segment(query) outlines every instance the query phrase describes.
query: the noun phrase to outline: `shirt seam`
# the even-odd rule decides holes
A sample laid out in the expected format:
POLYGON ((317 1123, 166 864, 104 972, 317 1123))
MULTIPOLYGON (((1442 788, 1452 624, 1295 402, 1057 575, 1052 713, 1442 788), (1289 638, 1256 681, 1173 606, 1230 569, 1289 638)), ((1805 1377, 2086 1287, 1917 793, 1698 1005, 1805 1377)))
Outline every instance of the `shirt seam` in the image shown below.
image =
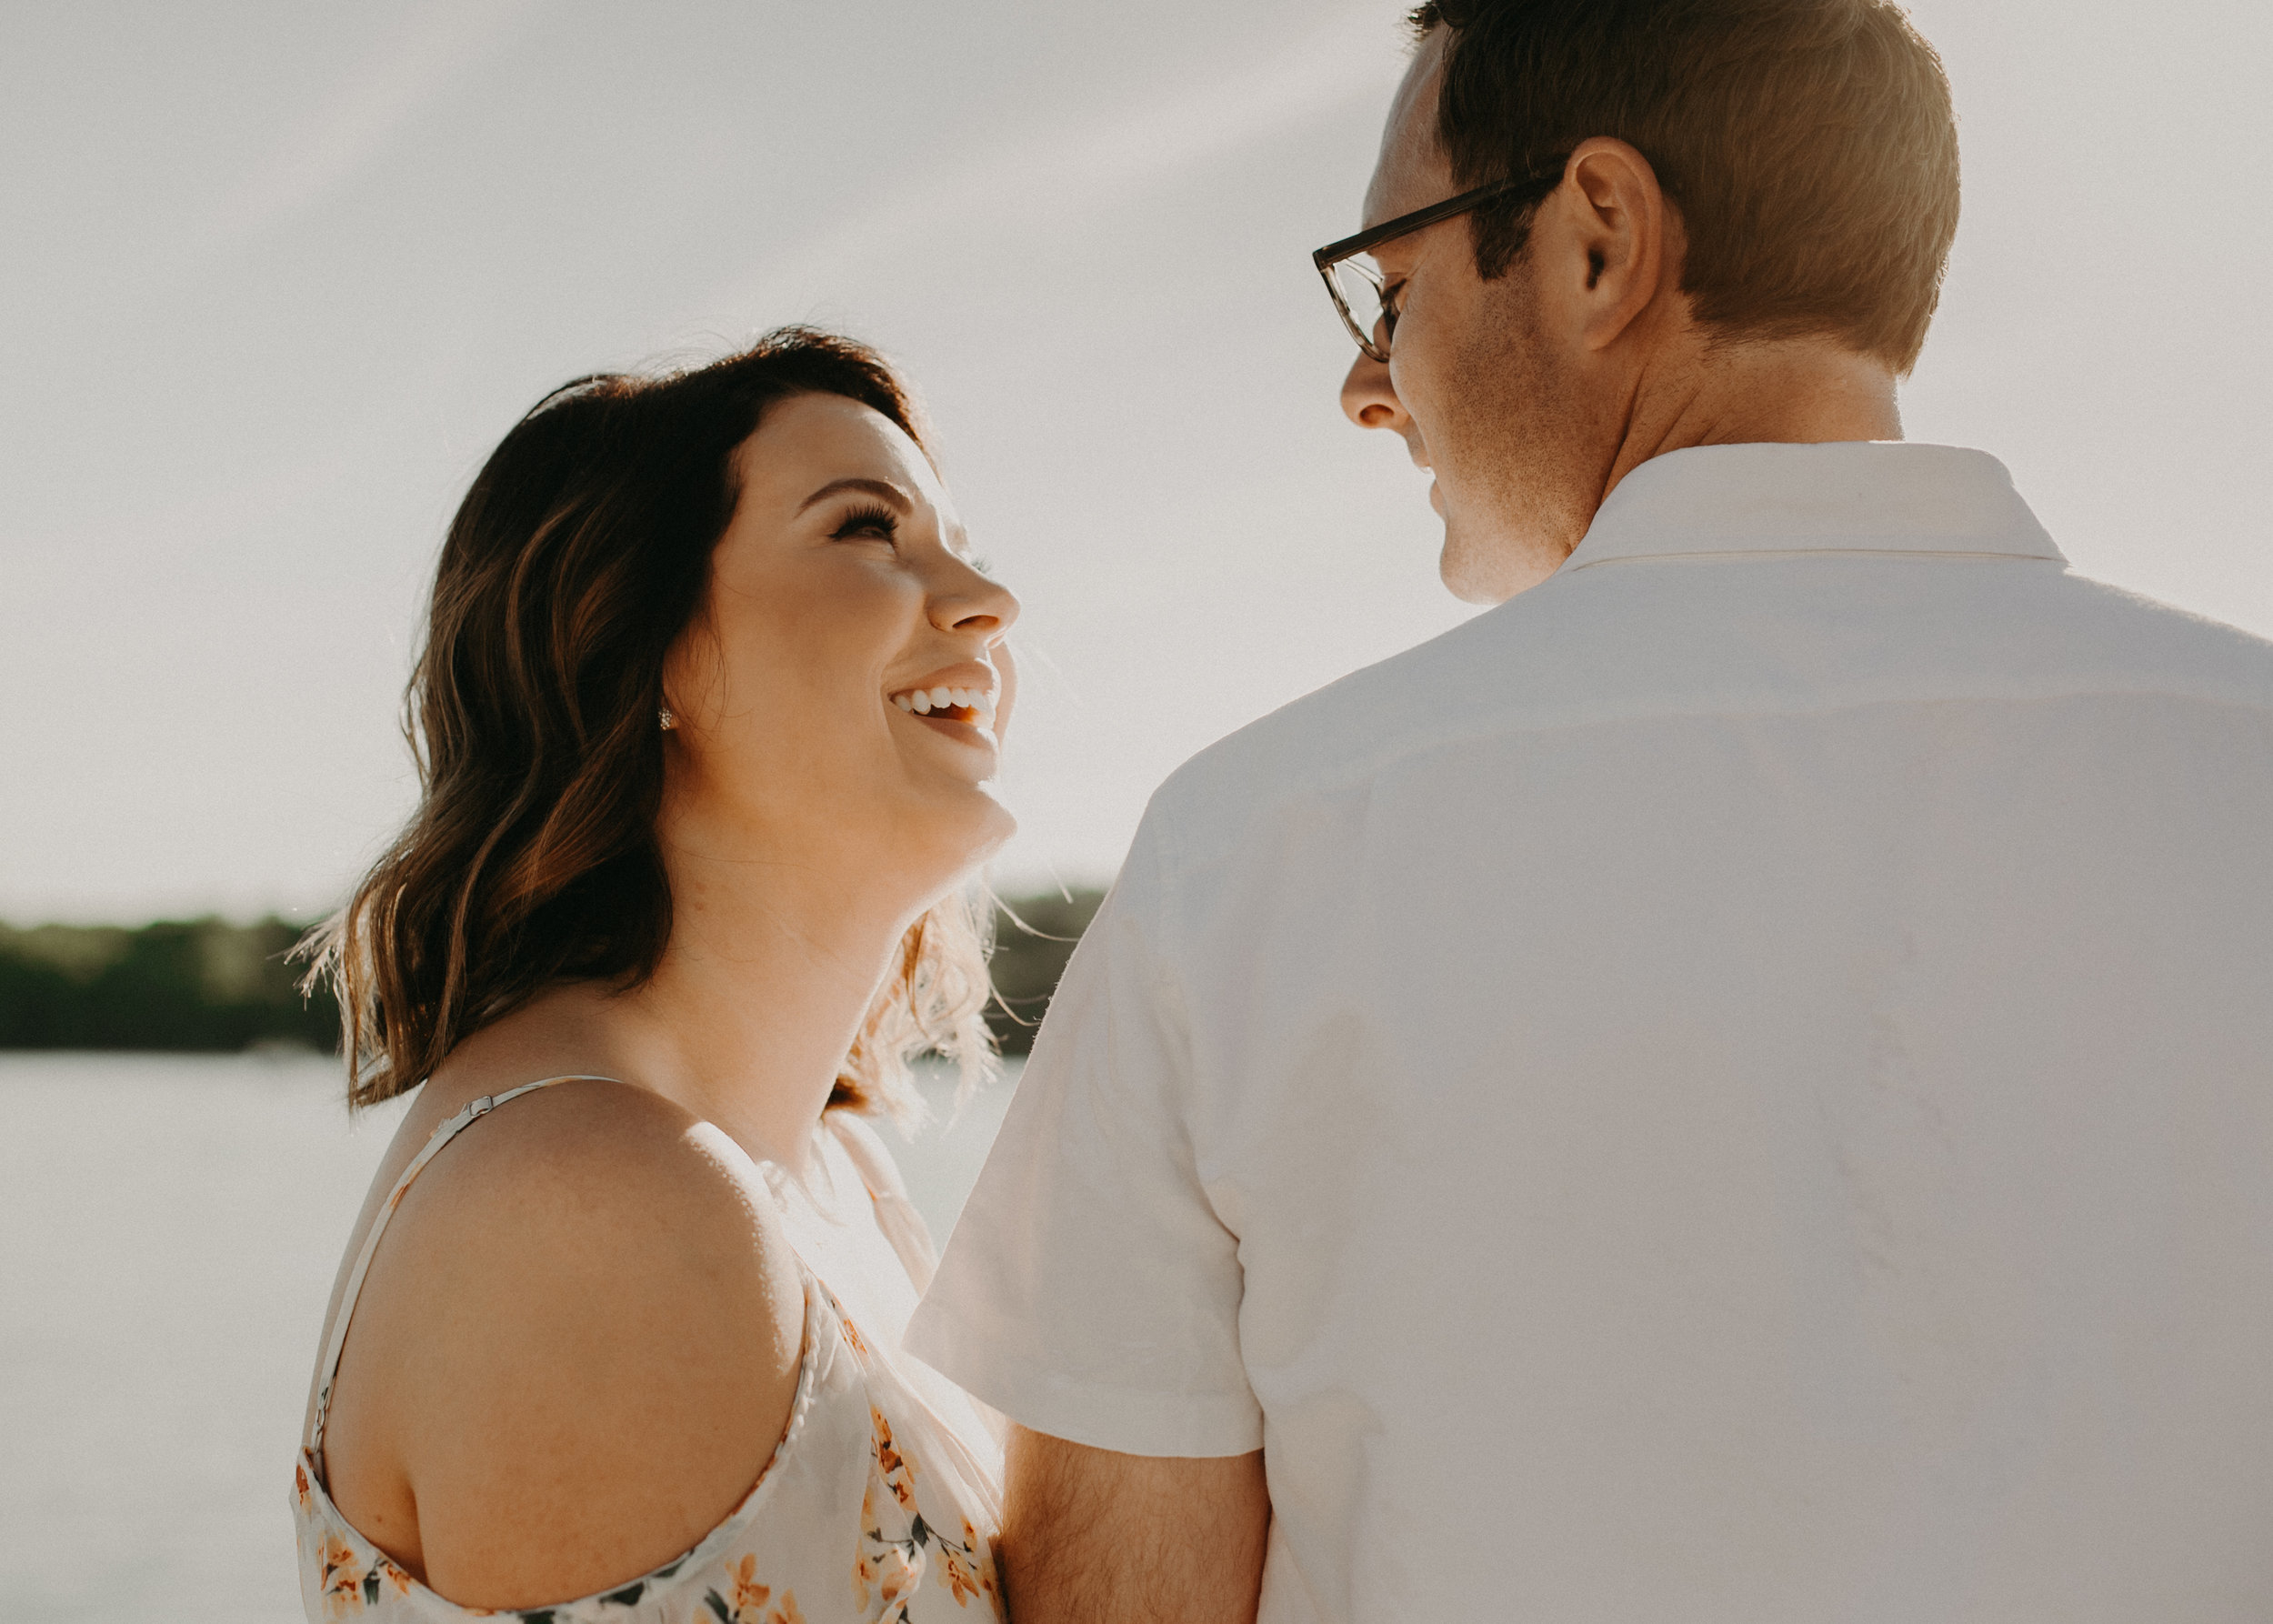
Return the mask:
POLYGON ((1371 784, 1397 764, 1476 745, 1485 739, 1542 738, 1624 724, 1676 721, 1729 723, 1802 717, 1817 719, 1901 707, 1922 708, 1985 704, 2034 707, 2081 699, 2129 698, 2171 699, 2273 720, 2273 699, 2253 701, 2191 694, 2152 686, 2139 688, 2079 687, 2048 695, 2008 695, 1985 694, 1869 699, 1827 704, 1797 704, 1753 708, 1662 708, 1567 720, 1470 729, 1433 738, 1427 744, 1371 759, 1336 776, 1268 787, 1247 798, 1247 810, 1255 813, 1311 797, 1345 793, 1371 784))
POLYGON ((1798 547, 1761 547, 1683 548, 1677 550, 1615 554, 1567 563, 1560 573, 1570 574, 1608 564, 1666 562, 1692 559, 1721 562, 1800 557, 1903 557, 1933 560, 1973 559, 1994 562, 2068 564, 2062 553, 2028 553, 1976 548, 1924 548, 1903 546, 1819 546, 1798 547))

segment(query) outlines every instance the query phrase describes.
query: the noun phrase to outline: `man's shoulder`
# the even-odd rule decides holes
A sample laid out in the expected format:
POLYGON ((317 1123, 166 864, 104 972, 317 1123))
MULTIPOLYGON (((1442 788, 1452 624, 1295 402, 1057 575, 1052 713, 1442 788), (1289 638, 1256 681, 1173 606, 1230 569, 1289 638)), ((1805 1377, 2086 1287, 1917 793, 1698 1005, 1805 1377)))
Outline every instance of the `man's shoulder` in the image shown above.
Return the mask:
POLYGON ((2061 617, 2075 643, 2096 655, 2096 666, 2111 687, 2158 689, 2211 701, 2273 707, 2273 641, 2227 623, 2070 570, 2060 577, 2061 617))
POLYGON ((2136 695, 2273 709, 2273 641, 2048 563, 1942 566, 1904 560, 1864 590, 1827 575, 1799 592, 1764 593, 1745 566, 1621 566, 1557 576, 1434 639, 1337 680, 1233 733, 1191 757, 1157 791, 1148 818, 1187 860, 1236 845, 1295 806, 1312 807, 1357 791, 1399 764, 1487 741, 1650 717, 1818 712, 1883 704, 2136 695), (1925 593, 1879 590, 1923 570, 1943 578, 1925 593))
POLYGON ((1287 704, 1197 752, 1166 780, 1154 797, 1153 813, 1182 822, 1243 821, 1269 799, 1322 793, 1357 780, 1441 734, 1468 708, 1461 700, 1488 694, 1503 710, 1521 695, 1517 687, 1489 680, 1495 666, 1504 667, 1508 623, 1539 606, 1518 599, 1485 613, 1423 644, 1367 667, 1287 704))

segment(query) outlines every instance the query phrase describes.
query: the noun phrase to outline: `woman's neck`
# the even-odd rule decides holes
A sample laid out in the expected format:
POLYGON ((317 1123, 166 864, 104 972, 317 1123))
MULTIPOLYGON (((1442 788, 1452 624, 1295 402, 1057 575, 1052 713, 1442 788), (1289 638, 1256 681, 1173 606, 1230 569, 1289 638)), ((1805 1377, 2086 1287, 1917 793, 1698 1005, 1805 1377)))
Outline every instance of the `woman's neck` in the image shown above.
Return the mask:
POLYGON ((621 992, 602 982, 562 984, 472 1036, 454 1052, 445 1070, 464 1079, 449 1091, 464 1096, 549 1075, 604 1075, 652 1089, 725 1131, 756 1158, 773 1160, 805 1178, 817 1124, 841 1066, 914 917, 906 899, 818 877, 847 868, 715 861, 676 849, 668 855, 673 898, 672 935, 655 974, 638 987, 621 992))
POLYGON ((842 1064, 914 918, 905 897, 881 895, 871 876, 786 865, 717 862, 676 850, 670 856, 674 911, 671 938, 655 975, 638 988, 606 997, 594 1013, 637 1049, 638 1080, 726 1130, 751 1153, 803 1173, 813 1134, 842 1064))

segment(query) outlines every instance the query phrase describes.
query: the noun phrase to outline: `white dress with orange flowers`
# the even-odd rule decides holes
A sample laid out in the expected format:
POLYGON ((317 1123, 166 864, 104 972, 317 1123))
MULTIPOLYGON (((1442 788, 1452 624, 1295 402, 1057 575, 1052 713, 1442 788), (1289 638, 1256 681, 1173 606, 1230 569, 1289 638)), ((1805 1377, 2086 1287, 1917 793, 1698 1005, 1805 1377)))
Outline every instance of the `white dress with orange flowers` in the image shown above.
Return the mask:
MULTIPOLYGON (((374 1624, 452 1624, 476 1618, 519 1619, 526 1624, 999 1624, 1002 1614, 990 1544, 999 1526, 998 1459, 990 1438, 942 1418, 937 1378, 901 1368, 885 1345, 864 1336, 810 1265, 800 1263, 806 1309, 798 1382, 787 1426, 772 1459, 739 1505, 692 1549, 666 1565, 598 1594, 523 1609, 481 1609, 454 1604, 411 1577, 353 1529, 328 1499, 323 1479, 322 1427, 349 1318, 386 1218, 418 1172, 455 1135, 488 1110, 555 1078, 476 1101, 439 1128, 404 1174, 362 1246, 325 1356, 315 1422, 296 1470, 295 1509, 304 1601, 311 1621, 368 1619, 374 1624)), ((874 1137, 832 1115, 834 1155, 821 1165, 852 1168, 876 1206, 876 1226, 914 1275, 925 1273, 929 1247, 874 1137)), ((794 1244, 801 1215, 785 1199, 794 1244)))

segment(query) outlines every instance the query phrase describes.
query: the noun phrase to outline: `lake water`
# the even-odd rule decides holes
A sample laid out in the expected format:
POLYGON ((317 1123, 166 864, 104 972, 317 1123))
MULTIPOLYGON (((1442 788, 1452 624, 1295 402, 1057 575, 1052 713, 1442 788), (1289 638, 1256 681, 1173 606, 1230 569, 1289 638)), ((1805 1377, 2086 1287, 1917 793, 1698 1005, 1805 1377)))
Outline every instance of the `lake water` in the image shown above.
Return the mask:
MULTIPOLYGON (((0 1055, 0 1616, 14 1624, 271 1624, 300 1619, 287 1494, 315 1343, 340 1249, 402 1108, 383 1107, 349 1124, 335 1064, 313 1058, 0 1055)), ((943 1238, 976 1177, 1012 1091, 1007 1083, 986 1089, 950 1124, 951 1088, 929 1079, 936 1121, 898 1154, 914 1199, 943 1238)))

